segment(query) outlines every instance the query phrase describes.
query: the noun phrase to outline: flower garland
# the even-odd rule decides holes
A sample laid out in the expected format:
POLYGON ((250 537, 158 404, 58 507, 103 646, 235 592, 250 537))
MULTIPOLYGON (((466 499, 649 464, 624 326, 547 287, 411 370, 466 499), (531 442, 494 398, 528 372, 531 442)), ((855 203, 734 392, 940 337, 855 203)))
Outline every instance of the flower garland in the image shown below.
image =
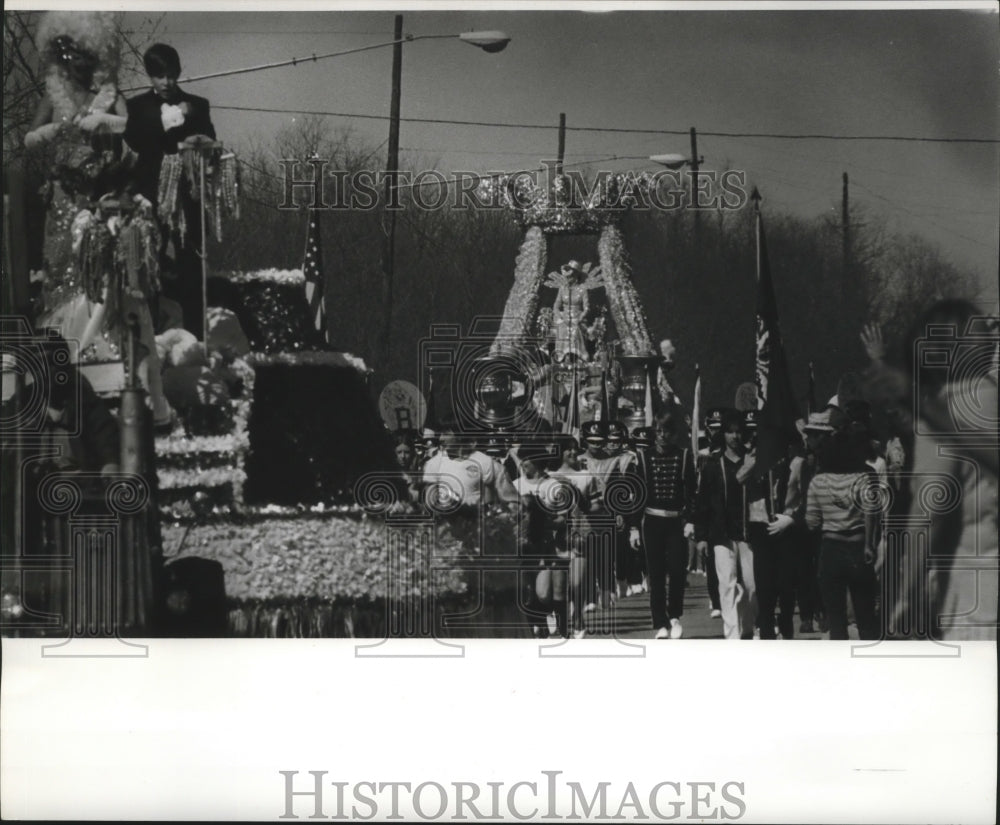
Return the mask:
POLYGON ((363 359, 350 353, 342 352, 308 351, 309 350, 289 353, 284 352, 272 353, 252 352, 248 357, 254 366, 287 365, 328 366, 350 367, 365 375, 370 371, 363 359))
POLYGON ((508 296, 498 334, 491 348, 491 354, 497 354, 506 347, 520 345, 530 335, 538 311, 539 293, 544 277, 548 248, 548 242, 541 227, 531 226, 527 231, 516 261, 514 286, 508 296))
MULTIPOLYGON (((217 559, 225 569, 227 597, 251 599, 295 598, 330 598, 371 599, 465 592, 467 586, 459 564, 464 549, 444 524, 416 530, 431 529, 431 542, 397 541, 396 529, 379 520, 367 518, 303 518, 240 524, 196 525, 190 529, 182 553, 217 559)), ((166 529, 165 548, 176 547, 179 539, 170 534, 179 528, 166 529)))
POLYGON ((598 249, 606 286, 606 294, 618 333, 622 354, 646 356, 653 353, 652 345, 640 299, 630 277, 630 271, 621 231, 617 225, 608 224, 602 231, 598 241, 598 249))
POLYGON ((547 233, 586 234, 599 232, 603 227, 617 222, 627 210, 639 205, 650 205, 651 192, 657 187, 657 178, 650 173, 628 172, 602 176, 582 203, 574 201, 574 192, 566 175, 555 175, 551 188, 537 184, 533 179, 523 174, 485 179, 479 184, 479 195, 489 203, 501 203, 512 211, 519 224, 526 227, 537 226, 547 233))
MULTIPOLYGON (((163 490, 170 490, 188 488, 197 488, 201 489, 218 487, 228 484, 233 485, 237 484, 242 485, 246 478, 246 472, 240 468, 229 467, 205 468, 176 468, 158 467, 159 488, 163 490)), ((234 499, 236 493, 234 488, 234 499)))
POLYGON ((302 269, 282 270, 271 268, 252 272, 243 272, 239 271, 215 273, 217 277, 222 277, 235 284, 246 284, 256 282, 270 282, 282 285, 302 285, 306 282, 302 269))
POLYGON ((192 488, 209 489, 230 485, 232 509, 240 513, 243 508, 243 490, 247 475, 244 468, 249 447, 248 425, 252 404, 255 376, 254 367, 246 360, 238 357, 228 367, 241 380, 243 389, 240 396, 230 401, 232 416, 232 431, 227 435, 195 436, 180 434, 156 439, 157 456, 162 459, 157 466, 161 489, 172 490, 192 488))

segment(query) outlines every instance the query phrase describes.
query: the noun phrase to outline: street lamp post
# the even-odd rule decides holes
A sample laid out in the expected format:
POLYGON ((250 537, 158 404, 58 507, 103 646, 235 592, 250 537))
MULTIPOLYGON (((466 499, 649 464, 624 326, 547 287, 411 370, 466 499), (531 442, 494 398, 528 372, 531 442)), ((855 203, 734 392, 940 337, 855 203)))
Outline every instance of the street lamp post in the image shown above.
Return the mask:
POLYGON ((391 337, 394 296, 394 266, 396 211, 393 206, 396 195, 399 164, 399 144, 402 54, 402 47, 404 43, 427 39, 457 39, 491 53, 502 51, 510 41, 509 37, 502 31, 465 32, 460 34, 403 36, 403 15, 396 15, 394 23, 392 82, 390 109, 390 124, 384 193, 385 201, 385 239, 382 255, 382 265, 385 287, 384 330, 385 358, 386 364, 391 356, 391 337))

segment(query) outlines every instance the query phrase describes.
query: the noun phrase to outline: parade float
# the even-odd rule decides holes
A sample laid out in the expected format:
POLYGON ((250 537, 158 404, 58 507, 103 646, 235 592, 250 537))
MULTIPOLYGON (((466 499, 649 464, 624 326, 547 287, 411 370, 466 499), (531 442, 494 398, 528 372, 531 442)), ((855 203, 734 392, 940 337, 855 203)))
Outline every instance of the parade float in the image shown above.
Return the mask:
MULTIPOLYGON (((168 390, 176 377, 194 392, 176 406, 179 419, 171 432, 157 434, 151 478, 160 525, 151 553, 164 562, 163 626, 169 634, 289 637, 520 636, 529 632, 521 613, 517 516, 501 507, 485 507, 476 519, 458 518, 445 502, 402 511, 398 485, 392 484, 392 434, 377 414, 367 365, 351 354, 330 351, 312 325, 301 270, 211 273, 204 263, 205 332, 198 348, 161 347, 164 385, 168 390), (200 601, 226 605, 212 625, 197 619, 200 601), (503 583, 485 578, 484 561, 504 574, 503 583)), ((643 176, 612 176, 601 181, 585 202, 577 202, 564 185, 548 190, 512 180, 491 180, 524 232, 503 317, 474 353, 469 428, 510 437, 510 408, 530 409, 531 428, 546 420, 550 429, 573 432, 587 419, 615 417, 634 427, 647 422, 652 412, 651 377, 656 361, 642 306, 633 284, 619 222, 625 211, 643 197, 643 176), (556 235, 596 237, 599 260, 548 267, 550 241, 556 235), (542 299, 545 289, 556 295, 551 307, 542 299)), ((102 395, 124 407, 128 391, 139 392, 133 366, 85 352, 82 369, 102 395)), ((92 256, 92 290, 102 290, 100 266, 136 258, 133 242, 105 232, 106 222, 95 220, 83 228, 85 250, 92 256)), ((222 174, 204 202, 217 234, 234 177, 222 174)), ((104 293, 109 319, 121 316, 114 294, 104 293)))
MULTIPOLYGON (((222 563, 229 602, 228 633, 239 636, 519 636, 528 632, 517 575, 518 517, 502 507, 485 506, 477 519, 456 518, 446 503, 428 501, 416 510, 407 507, 393 478, 388 432, 370 408, 368 392, 355 403, 342 391, 327 399, 314 371, 354 370, 357 383, 368 377, 363 365, 349 355, 318 351, 306 306, 301 272, 235 273, 209 284, 216 303, 235 310, 252 346, 247 361, 254 369, 248 425, 243 427, 244 501, 228 503, 190 485, 165 532, 165 545, 176 544, 179 556, 196 555, 222 563), (337 461, 322 445, 332 442, 343 447, 362 444, 370 465, 340 461, 343 478, 328 476, 337 461), (294 453, 308 458, 300 470, 310 481, 302 485, 283 470, 294 453), (489 580, 483 561, 502 575, 489 580), (296 393, 294 374, 300 375, 302 394, 296 393)), ((656 359, 639 297, 634 288, 618 220, 641 195, 634 188, 648 185, 643 177, 619 176, 606 180, 586 204, 575 203, 561 190, 506 190, 513 215, 526 232, 515 263, 514 282, 496 333, 466 352, 472 400, 456 428, 510 435, 510 406, 531 407, 530 419, 568 432, 590 418, 616 417, 641 426, 651 413, 650 378, 656 359), (548 241, 555 235, 596 235, 600 261, 566 265, 548 272, 548 241), (556 292, 552 308, 541 304, 544 289, 556 292)), ((167 458, 160 477, 173 473, 167 458)))
POLYGON ((496 334, 487 352, 478 355, 480 380, 474 385, 482 419, 503 419, 501 411, 523 403, 533 406, 535 422, 545 421, 551 429, 576 433, 583 422, 603 418, 624 421, 631 429, 649 423, 653 411, 652 382, 656 358, 642 303, 634 286, 620 223, 624 215, 636 205, 649 202, 655 181, 650 175, 629 173, 601 176, 588 192, 580 192, 566 176, 556 175, 551 186, 542 186, 523 176, 501 177, 483 181, 480 194, 486 201, 502 203, 525 233, 514 266, 514 278, 496 334), (598 261, 581 263, 579 254, 549 272, 550 249, 554 236, 596 241, 598 261), (556 294, 550 306, 541 297, 548 289, 556 294))

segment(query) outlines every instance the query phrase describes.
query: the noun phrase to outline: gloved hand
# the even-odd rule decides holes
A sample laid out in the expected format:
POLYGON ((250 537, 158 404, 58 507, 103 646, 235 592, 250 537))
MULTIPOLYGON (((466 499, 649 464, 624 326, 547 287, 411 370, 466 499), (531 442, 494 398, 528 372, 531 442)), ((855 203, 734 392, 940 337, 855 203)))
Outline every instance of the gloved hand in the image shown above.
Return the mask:
POLYGON ((42 125, 36 129, 29 132, 25 136, 24 143, 27 148, 32 148, 52 139, 57 135, 63 124, 54 122, 42 125))
POLYGON ((87 132, 91 132, 101 127, 107 127, 114 131, 123 131, 126 121, 125 117, 108 113, 94 113, 81 118, 76 122, 80 129, 87 132))
POLYGON ((640 533, 638 527, 633 527, 630 529, 629 540, 630 545, 633 550, 639 550, 641 544, 640 533))
POLYGON ((686 539, 694 540, 695 530, 693 523, 685 523, 683 530, 683 534, 686 539))

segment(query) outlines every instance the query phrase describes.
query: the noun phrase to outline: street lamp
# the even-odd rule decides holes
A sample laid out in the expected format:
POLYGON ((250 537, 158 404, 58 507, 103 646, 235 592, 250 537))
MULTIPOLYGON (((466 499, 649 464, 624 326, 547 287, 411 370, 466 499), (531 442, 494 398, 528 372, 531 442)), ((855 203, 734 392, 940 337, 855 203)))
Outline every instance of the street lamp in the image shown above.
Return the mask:
POLYGON ((402 47, 404 43, 427 39, 458 39, 491 53, 502 51, 511 40, 503 31, 487 31, 442 35, 403 35, 403 15, 395 15, 394 26, 392 80, 389 133, 385 183, 385 202, 387 211, 385 232, 386 236, 383 252, 383 270, 386 288, 384 329, 385 355, 387 363, 391 353, 391 339, 393 300, 394 262, 394 248, 396 217, 395 210, 391 208, 396 187, 399 164, 399 143, 402 47))
POLYGON ((664 166, 674 171, 678 171, 690 162, 683 154, 671 153, 669 154, 662 154, 649 156, 649 160, 654 163, 664 166))
POLYGON ((694 210, 695 232, 699 230, 700 218, 699 213, 696 207, 697 180, 700 164, 704 162, 704 157, 698 156, 697 145, 697 135, 695 127, 690 127, 691 151, 690 157, 674 153, 649 156, 649 160, 676 172, 686 166, 691 166, 690 201, 690 205, 694 210))
POLYGON ((504 32, 493 30, 494 31, 472 32, 461 33, 458 38, 463 41, 469 43, 478 47, 489 53, 494 53, 502 51, 511 40, 504 32))

